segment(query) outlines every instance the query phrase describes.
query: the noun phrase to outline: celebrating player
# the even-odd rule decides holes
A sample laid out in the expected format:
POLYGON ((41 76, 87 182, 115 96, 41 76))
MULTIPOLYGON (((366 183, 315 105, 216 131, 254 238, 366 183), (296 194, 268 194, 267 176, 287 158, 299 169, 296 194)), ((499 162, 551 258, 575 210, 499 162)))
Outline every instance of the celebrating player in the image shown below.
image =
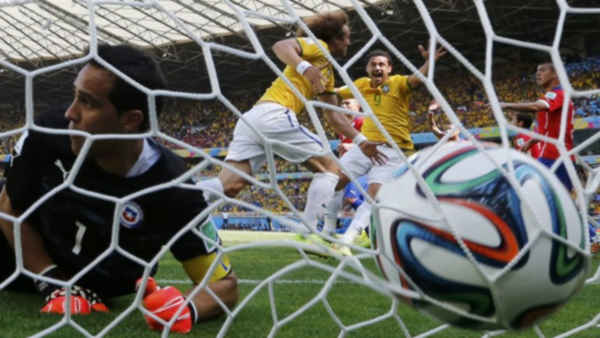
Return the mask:
MULTIPOLYGON (((277 78, 250 111, 245 113, 235 126, 233 139, 229 145, 226 162, 241 171, 250 174, 256 171, 265 160, 264 140, 253 129, 260 131, 269 141, 280 141, 273 144, 273 151, 282 158, 294 163, 303 163, 315 173, 307 192, 305 215, 311 228, 316 229, 317 215, 323 211, 321 206, 333 196, 334 189, 339 180, 340 170, 335 161, 328 156, 317 156, 313 154, 324 149, 317 136, 298 123, 296 115, 304 109, 304 103, 294 93, 282 78, 277 78)), ((303 37, 304 33, 300 28, 296 35, 300 37, 281 40, 274 44, 273 50, 279 60, 285 63, 284 75, 299 91, 305 98, 317 97, 321 100, 336 105, 337 97, 334 91, 334 73, 333 68, 318 45, 336 57, 345 56, 350 42, 350 32, 347 15, 341 11, 322 14, 306 19, 306 23, 318 40, 303 37)), ((376 147, 379 143, 369 142, 350 125, 343 115, 331 110, 324 110, 325 118, 336 131, 358 144, 357 151, 370 160, 380 164, 385 158, 376 147)), ((206 190, 209 201, 216 197, 210 191, 224 192, 229 197, 235 197, 249 182, 230 169, 224 168, 216 178, 200 182, 200 186, 206 190)))
MULTIPOLYGON (((538 65, 536 73, 536 83, 544 89, 546 93, 541 98, 534 102, 509 103, 505 102, 500 103, 501 108, 506 109, 532 113, 537 112, 536 120, 537 124, 537 132, 548 137, 557 139, 559 137, 563 104, 568 104, 567 113, 564 145, 567 151, 573 148, 573 116, 574 106, 572 101, 565 102, 563 89, 561 88, 559 80, 552 62, 547 62, 538 65)), ((534 139, 529 139, 520 150, 527 153, 536 143, 540 143, 540 153, 538 160, 548 167, 551 167, 556 160, 560 157, 560 153, 555 145, 549 142, 541 141, 534 139)), ((572 190, 572 183, 567 173, 564 162, 556 169, 556 174, 568 190, 572 190)))
MULTIPOLYGON (((101 300, 134 292, 137 280, 143 275, 144 267, 114 251, 113 244, 143 260, 150 261, 171 238, 206 208, 201 192, 179 188, 168 188, 130 199, 117 210, 114 202, 82 194, 70 188, 53 191, 68 179, 76 158, 84 157, 73 183, 77 188, 119 198, 176 178, 186 171, 182 159, 150 138, 108 139, 96 140, 86 149, 86 137, 81 134, 57 135, 30 130, 15 147, 13 160, 6 173, 7 179, 0 196, 0 211, 17 217, 52 191, 51 197, 40 205, 21 225, 21 243, 24 267, 33 273, 57 280, 69 280, 110 248, 111 252, 75 281, 70 290, 70 311, 66 307, 67 288, 49 282, 21 275, 8 286, 9 290, 36 291, 45 297, 46 304, 40 311, 50 313, 88 314, 94 311, 109 311, 101 300), (118 242, 112 243, 114 214, 118 215, 118 242)), ((147 95, 103 67, 96 59, 91 59, 80 71, 74 81, 74 100, 66 111, 52 111, 42 115, 37 122, 40 126, 96 134, 127 134, 144 132, 149 126, 147 95)), ((216 262, 218 237, 210 221, 196 227, 208 237, 204 240, 190 231, 183 232, 170 249, 194 284, 201 282, 213 264, 218 265, 211 274, 208 286, 224 305, 233 306, 238 298, 237 279, 226 256, 216 262)), ((159 67, 152 58, 138 50, 125 45, 116 46, 100 45, 98 49, 98 56, 138 83, 150 89, 166 88, 164 77, 159 67)), ((150 279, 145 290, 144 307, 163 321, 170 321, 183 303, 183 294, 172 286, 160 288, 150 279)), ((198 292, 176 319, 170 330, 189 333, 195 321, 214 317, 224 311, 207 291, 198 292)), ((15 271, 13 223, 1 220, 0 244, 3 260, 0 264, 0 280, 4 280, 15 271)), ((145 316, 151 329, 162 329, 162 325, 153 316, 145 316)), ((162 100, 156 97, 156 112, 161 112, 162 100)))
MULTIPOLYGON (((410 134, 410 120, 408 111, 411 91, 422 83, 415 74, 407 76, 403 75, 390 75, 392 71, 392 59, 388 52, 381 50, 374 50, 367 55, 366 73, 369 75, 355 80, 354 84, 368 103, 374 114, 398 146, 407 155, 414 153, 414 147, 410 134)), ((368 174, 369 180, 368 193, 372 198, 376 195, 382 183, 392 179, 392 173, 403 163, 401 157, 387 142, 384 136, 371 118, 367 117, 364 122, 362 132, 369 141, 382 143, 379 147, 380 151, 386 155, 388 161, 382 165, 375 163, 356 150, 351 149, 340 159, 343 166, 356 177, 368 174)), ((418 45, 420 52, 425 61, 418 71, 425 75, 429 69, 428 52, 423 46, 418 45)), ((336 205, 331 199, 327 206, 326 222, 332 222, 332 215, 337 215, 336 205)), ((348 87, 343 87, 338 90, 338 94, 345 98, 354 96, 348 87)), ((357 214, 361 213, 363 209, 370 213, 371 205, 366 199, 357 210, 357 214)), ((349 182, 348 176, 342 175, 336 188, 341 189, 349 182)), ((434 61, 436 61, 447 52, 441 47, 435 51, 434 61)), ((349 243, 354 240, 349 233, 345 241, 349 243)), ((354 229, 365 228, 366 224, 353 227, 354 229)), ((335 194, 341 194, 343 190, 338 190, 335 194)), ((342 254, 348 254, 347 250, 342 254)))

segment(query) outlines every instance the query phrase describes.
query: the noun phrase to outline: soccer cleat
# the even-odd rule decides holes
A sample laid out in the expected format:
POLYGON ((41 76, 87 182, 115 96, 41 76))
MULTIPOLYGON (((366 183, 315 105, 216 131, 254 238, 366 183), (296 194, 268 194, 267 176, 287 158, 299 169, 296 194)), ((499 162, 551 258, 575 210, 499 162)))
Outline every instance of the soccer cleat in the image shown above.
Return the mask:
POLYGON ((311 234, 307 236, 307 241, 312 244, 328 247, 330 246, 330 244, 327 240, 320 236, 316 234, 311 234))
POLYGON ((303 243, 307 243, 308 242, 306 236, 300 233, 297 233, 294 237, 294 241, 295 241, 303 243))
POLYGON ((294 239, 294 240, 308 245, 310 247, 303 249, 306 253, 314 255, 325 258, 329 257, 332 255, 329 242, 328 242, 317 234, 311 234, 306 236, 302 234, 297 234, 294 239))
POLYGON ((360 236, 359 236, 354 240, 354 244, 355 244, 358 246, 365 248, 371 248, 371 241, 368 234, 363 230, 360 236))
POLYGON ((334 243, 331 247, 331 251, 335 254, 333 255, 342 256, 351 256, 353 255, 351 249, 347 246, 343 246, 335 244, 334 243))

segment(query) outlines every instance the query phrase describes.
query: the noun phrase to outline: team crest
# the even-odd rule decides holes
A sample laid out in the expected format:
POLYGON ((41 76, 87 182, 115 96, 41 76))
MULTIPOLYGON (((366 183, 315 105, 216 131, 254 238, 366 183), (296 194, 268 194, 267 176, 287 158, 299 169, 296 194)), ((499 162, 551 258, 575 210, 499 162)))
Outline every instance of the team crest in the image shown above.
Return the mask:
POLYGON ((128 201, 122 208, 120 214, 120 224, 125 227, 130 229, 137 228, 141 223, 143 219, 143 212, 140 206, 136 202, 132 201, 128 201))
POLYGON ((387 94, 390 90, 390 88, 388 84, 384 84, 382 87, 382 90, 384 94, 387 94))

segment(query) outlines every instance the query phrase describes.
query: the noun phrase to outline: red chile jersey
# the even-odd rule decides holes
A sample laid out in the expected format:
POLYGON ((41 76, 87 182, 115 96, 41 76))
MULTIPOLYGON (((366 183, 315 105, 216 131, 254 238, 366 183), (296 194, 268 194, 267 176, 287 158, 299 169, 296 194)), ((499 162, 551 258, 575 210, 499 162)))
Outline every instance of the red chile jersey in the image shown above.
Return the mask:
MULTIPOLYGON (((521 133, 520 133, 513 138, 513 145, 515 149, 520 150, 525 144, 525 143, 531 139, 528 135, 521 133)), ((541 152, 541 142, 537 142, 530 148, 529 153, 532 157, 537 158, 540 156, 541 152)))
MULTIPOLYGON (((57 265, 69 273, 77 273, 109 248, 116 204, 111 201, 86 196, 67 187, 57 192, 39 206, 27 220, 40 234, 48 253, 57 265)), ((200 191, 180 188, 168 188, 139 196, 127 202, 117 212, 117 224, 119 232, 118 248, 149 262, 168 241, 183 227, 206 208, 206 204, 200 191)), ((62 183, 72 168, 75 158, 71 150, 69 136, 46 134, 30 130, 22 143, 15 147, 14 157, 6 173, 6 186, 13 208, 24 212, 40 198, 62 183)), ((132 194, 146 188, 170 181, 185 172, 183 160, 166 148, 148 139, 149 145, 157 151, 160 157, 146 172, 134 177, 121 177, 105 172, 91 158, 84 161, 74 181, 76 187, 118 198, 132 194)), ((105 297, 132 292, 137 278, 143 274, 143 267, 113 249, 107 256, 92 268, 82 279, 80 285, 92 288, 105 297)), ((201 238, 188 231, 169 247, 177 260, 182 261, 210 253, 214 245, 206 245, 201 238)), ((68 122, 60 113, 42 115, 40 120, 36 119, 39 125, 51 128, 67 128, 68 122)))
MULTIPOLYGON (((361 131, 364 120, 364 117, 360 116, 356 116, 351 123, 352 127, 355 129, 360 132, 361 131)), ((347 138, 343 135, 340 135, 340 139, 341 143, 352 143, 352 139, 347 138)))
MULTIPOLYGON (((537 127, 540 134, 557 139, 559 137, 561 117, 562 108, 564 100, 564 93, 561 87, 559 86, 547 92, 538 101, 544 103, 547 108, 537 113, 537 127)), ((572 101, 568 101, 566 125, 565 146, 568 151, 573 148, 573 119, 574 105, 572 101)), ((558 150, 553 144, 540 141, 540 158, 556 159, 560 156, 558 150)))

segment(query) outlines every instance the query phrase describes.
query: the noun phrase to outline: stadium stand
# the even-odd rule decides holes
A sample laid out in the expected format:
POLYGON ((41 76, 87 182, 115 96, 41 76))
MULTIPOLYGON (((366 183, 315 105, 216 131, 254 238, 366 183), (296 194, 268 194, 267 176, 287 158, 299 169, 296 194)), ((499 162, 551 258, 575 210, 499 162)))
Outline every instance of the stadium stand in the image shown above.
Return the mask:
MULTIPOLYGON (((205 149, 213 156, 223 157, 235 126, 236 116, 218 101, 204 101, 200 104, 196 101, 178 99, 169 103, 159 122, 162 131, 195 147, 205 149)), ((477 80, 471 75, 464 72, 463 76, 439 76, 438 86, 467 128, 485 128, 480 130, 472 129, 482 137, 497 135, 491 128, 497 124, 485 104, 486 100, 485 92, 477 80)), ((493 74, 502 74, 502 78, 495 79, 494 84, 500 100, 511 101, 533 100, 542 94, 535 86, 530 70, 535 68, 535 63, 522 63, 516 66, 511 64, 493 74)), ((295 208, 303 210, 310 176, 302 166, 282 161, 276 161, 277 172, 282 174, 279 185, 295 208)), ((425 113, 431 97, 425 88, 421 88, 412 99, 411 112, 413 138, 418 146, 434 142, 435 138, 430 132, 425 113)), ((572 85, 576 89, 600 88, 600 58, 594 57, 571 63, 566 65, 572 85)), ((596 96, 591 98, 574 98, 576 109, 576 129, 593 128, 600 128, 600 97, 596 96)), ((291 210, 274 191, 265 191, 250 185, 239 196, 239 200, 250 201, 257 206, 266 208, 277 213, 286 213, 291 210)), ((4 131, 21 127, 24 122, 24 114, 17 110, 4 111, 0 127, 4 131)), ((251 92, 239 97, 231 102, 242 112, 253 105, 261 92, 251 92)), ((253 215, 249 209, 236 205, 229 204, 222 207, 218 211, 242 215, 253 215)), ((0 139, 0 153, 9 154, 19 135, 0 139)), ((200 176, 216 176, 221 167, 211 166, 200 172, 200 176)), ((590 205, 591 214, 600 214, 600 193, 590 205)), ((308 114, 299 114, 299 120, 306 126, 311 126, 308 114)), ((181 155, 188 158, 188 163, 191 167, 198 161, 183 150, 181 155)), ((325 125, 329 140, 334 140, 338 137, 325 125)), ((174 148, 178 147, 161 139, 160 141, 174 148)), ((445 116, 441 116, 442 123, 446 121, 445 116)), ((596 159, 592 164, 599 164, 596 159)))

